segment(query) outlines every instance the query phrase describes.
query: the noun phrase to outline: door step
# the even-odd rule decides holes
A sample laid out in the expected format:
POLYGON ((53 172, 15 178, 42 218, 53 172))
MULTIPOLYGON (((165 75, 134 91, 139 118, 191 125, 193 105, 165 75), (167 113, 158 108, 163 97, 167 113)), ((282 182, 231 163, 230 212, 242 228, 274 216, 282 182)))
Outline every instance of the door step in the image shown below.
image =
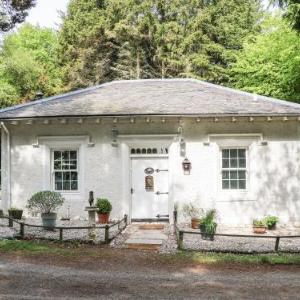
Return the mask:
POLYGON ((162 224, 141 224, 143 225, 139 225, 139 229, 144 230, 162 230, 164 229, 164 225, 162 224))
POLYGON ((154 239, 139 239, 134 238, 126 240, 125 244, 126 244, 128 249, 145 250, 157 250, 161 247, 162 243, 162 240, 154 239))

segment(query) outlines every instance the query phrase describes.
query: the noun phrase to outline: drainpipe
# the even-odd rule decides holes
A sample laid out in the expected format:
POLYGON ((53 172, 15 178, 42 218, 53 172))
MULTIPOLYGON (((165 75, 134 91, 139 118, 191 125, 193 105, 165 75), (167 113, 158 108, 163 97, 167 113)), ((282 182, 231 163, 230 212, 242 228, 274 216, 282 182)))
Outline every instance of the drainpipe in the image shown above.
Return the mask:
MULTIPOLYGON (((1 122, 1 128, 3 128, 6 134, 7 138, 7 144, 6 142, 7 150, 7 179, 8 177, 7 183, 8 201, 8 206, 10 209, 11 205, 11 159, 10 142, 10 133, 8 129, 5 125, 4 122, 1 122)), ((1 158, 2 160, 2 157, 1 158)))

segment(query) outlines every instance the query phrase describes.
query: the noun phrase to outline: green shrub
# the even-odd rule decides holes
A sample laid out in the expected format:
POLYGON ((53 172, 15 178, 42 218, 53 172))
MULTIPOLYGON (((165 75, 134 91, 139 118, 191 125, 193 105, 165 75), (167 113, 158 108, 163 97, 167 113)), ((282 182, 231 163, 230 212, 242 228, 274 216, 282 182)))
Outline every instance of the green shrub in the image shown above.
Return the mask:
POLYGON ((279 221, 279 218, 275 216, 267 216, 263 219, 265 223, 268 228, 269 229, 273 229, 278 221, 279 221))
POLYGON ((102 198, 98 198, 96 204, 97 209, 98 207, 98 212, 103 214, 110 213, 112 209, 112 205, 111 204, 108 200, 109 199, 102 198))
POLYGON ((38 212, 48 214, 53 212, 64 203, 64 199, 60 193, 52 191, 42 191, 34 194, 28 201, 28 203, 27 208, 31 210, 38 211, 38 212))
POLYGON ((204 229, 205 233, 210 234, 214 234, 216 230, 217 225, 216 220, 216 211, 215 209, 211 209, 209 210, 208 210, 204 217, 204 218, 201 219, 200 227, 204 229))
POLYGON ((263 227, 261 226, 266 227, 266 224, 263 218, 262 220, 255 219, 253 221, 253 226, 263 227))

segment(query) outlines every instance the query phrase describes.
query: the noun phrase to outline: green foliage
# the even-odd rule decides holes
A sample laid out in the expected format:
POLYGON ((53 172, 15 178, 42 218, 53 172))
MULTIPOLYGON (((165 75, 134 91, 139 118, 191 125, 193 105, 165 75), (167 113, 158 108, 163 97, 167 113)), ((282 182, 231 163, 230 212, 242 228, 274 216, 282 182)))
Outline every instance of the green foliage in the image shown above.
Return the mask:
POLYGON ((245 37, 259 30, 258 23, 260 15, 259 0, 224 0, 212 1, 178 0, 171 1, 165 0, 123 0, 71 0, 60 34, 61 58, 64 67, 65 81, 70 89, 91 85, 115 79, 157 78, 166 77, 194 77, 216 82, 228 82, 228 66, 236 58, 233 54, 240 50, 245 37))
POLYGON ((64 203, 64 199, 60 193, 51 191, 42 191, 34 194, 28 201, 28 203, 27 208, 31 210, 35 210, 41 213, 43 213, 48 214, 53 212, 64 203))
POLYGON ((276 225, 279 220, 279 218, 275 216, 266 216, 263 220, 266 225, 269 228, 267 229, 271 229, 275 228, 276 225))
POLYGON ((0 90, 1 108, 21 101, 25 101, 34 99, 37 92, 39 91, 43 92, 45 96, 54 94, 59 92, 62 88, 61 71, 57 60, 58 52, 58 42, 56 33, 49 29, 44 29, 25 24, 20 28, 18 32, 7 35, 4 39, 2 49, 0 53, 0 90))
POLYGON ((244 45, 244 49, 237 54, 237 62, 232 67, 232 85, 237 88, 254 93, 300 102, 300 37, 279 17, 274 18, 268 18, 263 25, 263 30, 261 34, 251 37, 244 45))
POLYGON ((266 227, 266 223, 264 219, 261 220, 255 219, 253 221, 253 226, 262 227, 266 227))
POLYGON ((20 23, 24 22, 25 18, 28 14, 28 10, 35 5, 36 1, 37 0, 1 0, 0 3, 0 32, 3 31, 8 31, 12 29, 17 23, 20 23))
POLYGON ((289 21, 294 29, 300 32, 300 4, 299 0, 270 0, 271 4, 279 4, 285 11, 284 15, 289 21))
POLYGON ((112 205, 111 204, 108 200, 109 199, 102 198, 98 198, 96 204, 97 209, 98 207, 98 212, 103 214, 110 213, 112 209, 112 205))
POLYGON ((216 211, 215 209, 211 209, 207 211, 204 217, 201 220, 200 226, 201 232, 203 228, 204 233, 209 234, 211 234, 210 235, 215 233, 217 227, 216 218, 216 211))

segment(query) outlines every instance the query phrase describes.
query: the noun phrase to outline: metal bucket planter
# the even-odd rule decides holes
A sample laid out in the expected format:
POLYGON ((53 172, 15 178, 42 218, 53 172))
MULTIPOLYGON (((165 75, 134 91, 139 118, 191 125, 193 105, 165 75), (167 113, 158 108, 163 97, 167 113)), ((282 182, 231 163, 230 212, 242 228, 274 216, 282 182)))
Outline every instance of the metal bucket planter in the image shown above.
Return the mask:
POLYGON ((17 209, 9 209, 8 211, 9 217, 10 217, 17 220, 21 220, 23 212, 23 210, 17 209))
POLYGON ((41 214, 42 222, 43 226, 47 229, 49 230, 53 230, 53 229, 56 225, 57 214, 55 213, 43 213, 41 214))
POLYGON ((215 232, 216 232, 217 225, 215 222, 214 226, 215 224, 214 231, 212 232, 207 232, 207 229, 205 225, 201 225, 200 223, 200 230, 202 239, 205 240, 214 241, 215 232))

